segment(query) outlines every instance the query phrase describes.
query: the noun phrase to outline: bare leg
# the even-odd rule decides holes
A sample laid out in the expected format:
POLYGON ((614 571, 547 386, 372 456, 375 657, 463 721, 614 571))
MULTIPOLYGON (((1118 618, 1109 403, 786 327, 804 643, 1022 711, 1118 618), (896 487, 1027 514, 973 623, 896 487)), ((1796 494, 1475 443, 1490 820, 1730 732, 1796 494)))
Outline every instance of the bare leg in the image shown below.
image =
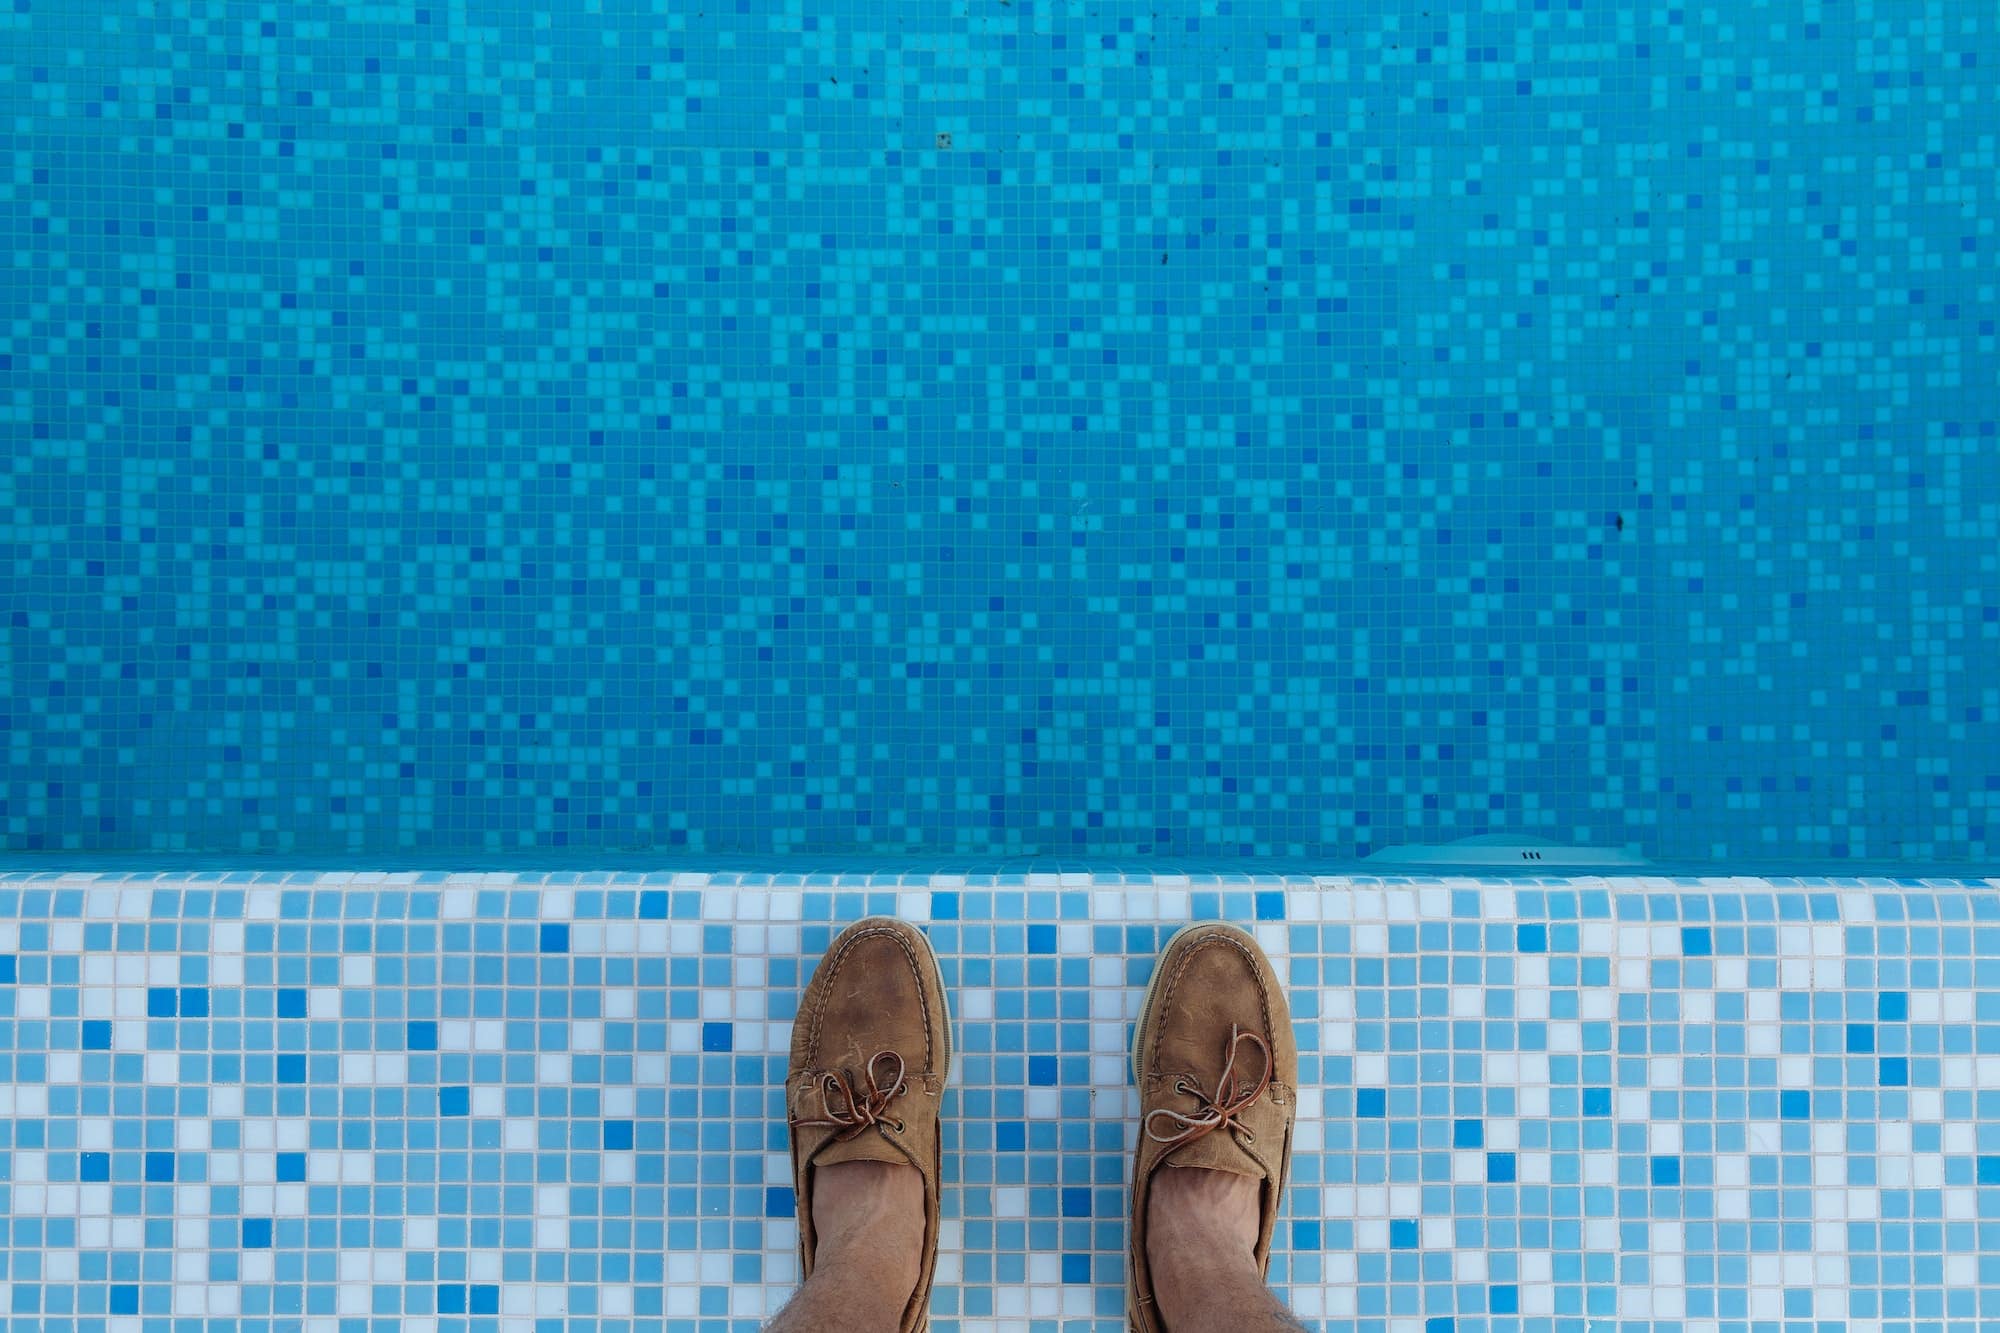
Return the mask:
POLYGON ((786 1306, 766 1326, 766 1333, 895 1333, 917 1283, 925 1222, 923 1180, 912 1166, 868 1161, 853 1161, 816 1169, 811 1213, 817 1241, 813 1272, 786 1306))
POLYGON ((1155 1297, 1167 1333, 1305 1333, 1304 1327, 1267 1287, 1257 1268, 1254 1252, 1259 1228, 1259 1181, 1249 1176, 1214 1170, 1168 1166, 1153 1175, 1147 1209, 1147 1251, 1155 1297))

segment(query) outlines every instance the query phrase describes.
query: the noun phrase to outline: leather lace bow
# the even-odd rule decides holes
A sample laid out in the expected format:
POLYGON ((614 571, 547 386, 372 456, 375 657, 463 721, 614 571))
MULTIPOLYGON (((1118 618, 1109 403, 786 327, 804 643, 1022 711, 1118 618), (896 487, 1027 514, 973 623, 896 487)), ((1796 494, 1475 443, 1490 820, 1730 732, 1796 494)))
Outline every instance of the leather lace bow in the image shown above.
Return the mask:
POLYGON ((820 1071, 817 1080, 827 1119, 791 1119, 791 1125, 835 1127, 842 1131, 835 1136, 835 1141, 848 1141, 872 1125, 890 1124, 901 1134, 905 1122, 884 1115, 891 1100, 907 1090, 905 1065, 900 1053, 885 1049, 872 1057, 866 1068, 869 1086, 866 1096, 857 1096, 845 1073, 839 1070, 820 1071), (876 1066, 886 1058, 894 1062, 894 1074, 885 1081, 876 1066), (834 1100, 837 1091, 841 1100, 834 1100))
POLYGON ((1270 1083, 1272 1061, 1269 1047, 1262 1037, 1253 1032, 1241 1031, 1233 1023, 1228 1056, 1212 1096, 1185 1077, 1176 1078, 1175 1092, 1198 1097, 1202 1107, 1192 1116, 1169 1108, 1156 1108, 1145 1117, 1145 1132, 1149 1138, 1172 1147, 1192 1142, 1225 1125, 1237 1130, 1244 1144, 1254 1143, 1254 1135, 1237 1117, 1258 1100, 1270 1083), (1255 1083, 1231 1086, 1239 1045, 1246 1041, 1253 1043, 1263 1054, 1263 1071, 1255 1083), (1180 1126, 1178 1133, 1163 1135, 1155 1132, 1152 1124, 1154 1117, 1164 1117, 1180 1126))

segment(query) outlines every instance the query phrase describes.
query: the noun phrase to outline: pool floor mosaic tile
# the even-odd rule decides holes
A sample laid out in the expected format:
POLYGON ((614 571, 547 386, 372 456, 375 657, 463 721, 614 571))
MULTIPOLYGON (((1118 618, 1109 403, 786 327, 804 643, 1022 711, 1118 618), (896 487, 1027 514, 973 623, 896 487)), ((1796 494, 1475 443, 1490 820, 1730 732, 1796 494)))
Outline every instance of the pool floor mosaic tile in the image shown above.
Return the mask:
POLYGON ((796 1284, 795 1221, 779 1086, 799 987, 842 922, 886 911, 927 929, 951 991, 958 1056, 946 1102, 944 1233, 932 1310, 939 1331, 1122 1329, 1123 1188, 1137 1125, 1125 1050, 1155 952, 1180 922, 1219 916, 1253 928, 1290 986, 1305 1088, 1272 1281, 1309 1326, 1341 1333, 1988 1333, 2000 1325, 2000 881, 1636 877, 1452 878, 938 875, 784 886, 761 874, 437 874, 0 875, 0 1088, 7 1262, 0 1312, 12 1329, 348 1333, 450 1330, 730 1333, 757 1328, 796 1284))
POLYGON ((377 854, 416 850, 1363 857, 1388 846, 1502 830, 1674 859, 1780 857, 1969 864, 2000 854, 2000 259, 2000 137, 2000 17, 1989 0, 1746 0, 1656 7, 1566 0, 956 0, 932 3, 664 0, 15 0, 0 4, 0 439, 0 576, 10 580, 0 697, 0 850, 377 854))

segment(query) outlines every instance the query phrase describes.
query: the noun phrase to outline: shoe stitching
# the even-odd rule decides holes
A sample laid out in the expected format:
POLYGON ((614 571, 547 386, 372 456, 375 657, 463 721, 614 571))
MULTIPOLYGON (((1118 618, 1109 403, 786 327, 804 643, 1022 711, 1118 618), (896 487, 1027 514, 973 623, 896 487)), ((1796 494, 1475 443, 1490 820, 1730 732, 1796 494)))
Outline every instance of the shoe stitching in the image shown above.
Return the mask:
MULTIPOLYGON (((854 947, 866 939, 881 936, 889 936, 902 951, 917 980, 917 993, 923 1019, 925 1073, 931 1072, 933 1062, 931 1028, 927 988, 913 948, 909 940, 902 932, 887 927, 872 927, 851 934, 823 970, 829 983, 854 947)), ((818 1062, 823 1019, 827 1006, 824 986, 820 1002, 815 1006, 811 1017, 805 1063, 810 1067, 818 1062)), ((819 982, 822 974, 816 971, 812 982, 819 982)))
MULTIPOLYGON (((1224 944, 1235 950, 1249 966, 1258 989, 1264 1031, 1275 1034, 1268 991, 1263 978, 1263 971, 1256 959, 1242 943, 1226 934, 1217 933, 1200 937, 1184 950, 1158 999, 1155 1015, 1163 1014, 1170 1009, 1174 993, 1193 958, 1203 946, 1212 943, 1224 944)), ((1157 1066, 1159 1047, 1163 1039, 1164 1025, 1158 1023, 1157 1018, 1149 1068, 1157 1066)))

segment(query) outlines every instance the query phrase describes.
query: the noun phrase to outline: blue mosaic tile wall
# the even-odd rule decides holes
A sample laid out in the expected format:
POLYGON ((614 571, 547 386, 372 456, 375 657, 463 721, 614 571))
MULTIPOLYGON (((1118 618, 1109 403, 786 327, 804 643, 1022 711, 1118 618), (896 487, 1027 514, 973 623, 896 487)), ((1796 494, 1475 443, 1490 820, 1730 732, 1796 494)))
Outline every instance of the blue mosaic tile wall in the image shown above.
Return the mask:
POLYGON ((1344 1333, 1984 1333, 2000 1311, 2000 881, 1008 875, 814 876, 791 886, 761 874, 0 875, 0 1050, 6 1251, 0 1318, 21 1331, 749 1333, 794 1290, 796 1229, 780 1088, 799 989, 842 922, 891 911, 925 927, 951 990, 957 1058, 945 1102, 943 1241, 932 1313, 939 1333, 1122 1329, 1125 1188, 1138 1111, 1124 1053, 1157 949, 1181 921, 1222 916, 1254 928, 1287 983, 1301 1050, 1301 1118, 1271 1278, 1311 1328, 1344 1333))
POLYGON ((0 6, 0 436, 0 566, 9 582, 0 691, 0 851, 353 852, 510 849, 1346 857, 1498 829, 1666 858, 1991 859, 2000 786, 2000 441, 1995 12, 1948 0, 1624 8, 1572 0, 1302 3, 974 0, 927 6, 406 0, 375 5, 15 0, 0 6))

